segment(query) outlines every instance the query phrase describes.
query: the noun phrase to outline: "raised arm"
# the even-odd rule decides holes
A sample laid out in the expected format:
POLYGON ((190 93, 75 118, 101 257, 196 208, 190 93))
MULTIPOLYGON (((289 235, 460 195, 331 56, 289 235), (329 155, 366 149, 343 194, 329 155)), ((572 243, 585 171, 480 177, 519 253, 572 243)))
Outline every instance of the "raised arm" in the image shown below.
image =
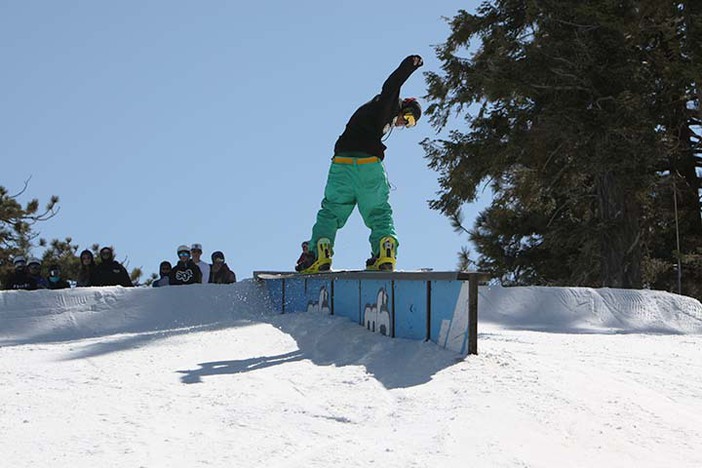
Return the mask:
POLYGON ((397 112, 397 109, 401 87, 415 70, 423 65, 423 61, 420 55, 410 55, 403 60, 395 71, 393 71, 383 84, 382 90, 378 98, 384 111, 383 113, 386 118, 397 112))

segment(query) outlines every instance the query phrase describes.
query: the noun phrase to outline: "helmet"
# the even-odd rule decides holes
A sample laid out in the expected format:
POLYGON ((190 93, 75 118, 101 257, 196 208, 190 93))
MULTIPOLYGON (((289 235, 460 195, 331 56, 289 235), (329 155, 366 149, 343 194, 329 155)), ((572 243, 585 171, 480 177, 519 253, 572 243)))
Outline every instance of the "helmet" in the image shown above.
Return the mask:
POLYGON ((30 257, 27 263, 28 266, 33 264, 40 265, 41 265, 41 261, 38 258, 34 257, 30 257))
POLYGON ((415 122, 419 120, 422 114, 421 106, 415 98, 406 98, 400 101, 400 114, 411 114, 414 118, 415 122))
POLYGON ((19 263, 26 264, 26 259, 22 256, 16 256, 13 261, 13 265, 17 265, 19 263))
POLYGON ((186 245, 179 245, 177 249, 177 254, 181 253, 182 252, 186 252, 190 253, 190 248, 186 245))

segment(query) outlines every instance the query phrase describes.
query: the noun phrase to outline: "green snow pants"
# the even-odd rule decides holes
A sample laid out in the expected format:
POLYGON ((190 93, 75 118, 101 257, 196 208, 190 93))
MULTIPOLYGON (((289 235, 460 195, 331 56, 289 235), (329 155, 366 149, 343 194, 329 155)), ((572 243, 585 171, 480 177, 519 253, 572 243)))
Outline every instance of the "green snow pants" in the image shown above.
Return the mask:
POLYGON ((329 238, 333 247, 337 230, 343 227, 357 204, 364 223, 371 231, 369 238, 372 253, 377 256, 380 249, 379 243, 383 237, 390 236, 397 240, 392 214, 392 209, 389 203, 389 185, 383 164, 380 160, 368 163, 360 163, 368 160, 368 155, 356 153, 345 153, 335 156, 336 161, 342 160, 348 163, 331 162, 323 199, 313 228, 309 246, 311 251, 316 254, 317 242, 320 238, 329 238))

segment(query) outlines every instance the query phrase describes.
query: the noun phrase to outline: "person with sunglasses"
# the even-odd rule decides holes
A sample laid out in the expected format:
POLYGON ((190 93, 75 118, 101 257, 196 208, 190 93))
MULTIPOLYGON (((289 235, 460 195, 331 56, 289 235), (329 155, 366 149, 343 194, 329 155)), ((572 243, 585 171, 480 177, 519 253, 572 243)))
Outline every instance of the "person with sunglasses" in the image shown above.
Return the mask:
POLYGON ((220 251, 215 251, 211 256, 212 263, 209 276, 209 283, 218 284, 230 284, 236 282, 236 274, 226 265, 224 254, 220 251))
POLYGON ((71 288, 69 282, 62 277, 60 267, 58 264, 52 264, 49 268, 49 274, 47 278, 48 289, 54 290, 71 288))
POLYGON ((124 266, 114 259, 114 252, 112 247, 107 246, 100 248, 99 255, 101 262, 95 268, 91 280, 91 286, 115 286, 132 287, 133 285, 128 273, 124 266))
POLYGON ((424 64, 420 55, 410 55, 403 60, 384 82, 381 92, 356 110, 346 125, 345 129, 336 142, 322 201, 309 241, 309 250, 296 266, 296 271, 307 274, 330 270, 336 232, 343 227, 357 204, 365 224, 370 230, 371 258, 366 261, 366 270, 394 270, 398 243, 389 198, 389 185, 383 163, 386 147, 383 142, 394 127, 414 127, 421 115, 421 107, 415 98, 400 99, 400 88, 414 71, 424 64))
POLYGON ((186 245, 182 245, 177 248, 178 262, 171 270, 169 277, 169 285, 187 285, 199 283, 202 283, 202 274, 200 269, 196 263, 191 258, 190 248, 186 245))
POLYGON ((190 252, 192 257, 193 262, 198 266, 201 272, 202 276, 202 282, 207 282, 210 275, 210 265, 201 259, 201 256, 203 252, 202 244, 196 243, 191 244, 190 252))
POLYGON ((27 263, 27 270, 30 277, 35 283, 38 289, 46 289, 50 286, 47 281, 41 274, 41 261, 35 257, 31 257, 27 263))
POLYGON ((39 289, 35 279, 30 275, 27 266, 27 262, 23 256, 16 256, 13 261, 14 270, 8 276, 4 283, 4 289, 9 290, 34 290, 39 289))

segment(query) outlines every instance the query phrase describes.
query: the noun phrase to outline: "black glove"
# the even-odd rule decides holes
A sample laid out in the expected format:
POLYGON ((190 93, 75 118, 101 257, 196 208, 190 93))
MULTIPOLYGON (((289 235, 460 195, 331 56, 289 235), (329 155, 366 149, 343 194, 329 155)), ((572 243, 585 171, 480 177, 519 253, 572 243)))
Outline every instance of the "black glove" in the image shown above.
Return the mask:
POLYGON ((421 67, 423 64, 423 60, 421 56, 417 55, 412 55, 407 58, 412 60, 412 64, 417 68, 421 67))

